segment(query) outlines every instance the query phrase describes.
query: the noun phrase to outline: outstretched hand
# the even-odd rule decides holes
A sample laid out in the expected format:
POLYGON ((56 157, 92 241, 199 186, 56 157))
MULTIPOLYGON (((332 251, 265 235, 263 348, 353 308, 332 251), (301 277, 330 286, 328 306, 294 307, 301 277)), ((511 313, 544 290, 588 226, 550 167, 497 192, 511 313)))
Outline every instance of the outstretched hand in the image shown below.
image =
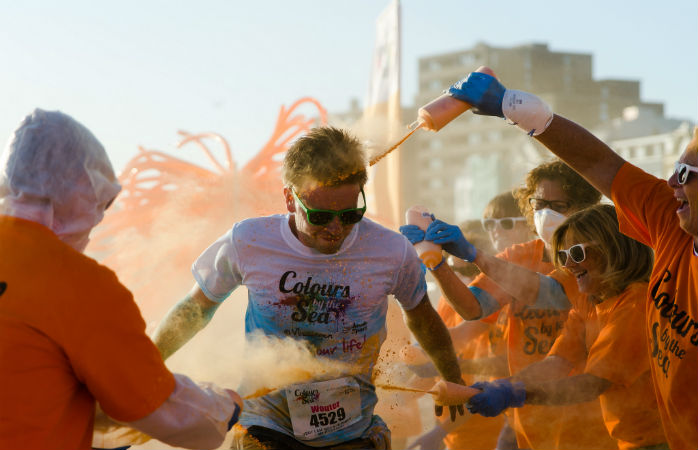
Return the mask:
POLYGON ((449 224, 437 219, 430 224, 427 229, 424 238, 426 240, 432 241, 436 244, 442 245, 442 248, 450 254, 469 262, 473 261, 477 254, 476 248, 466 239, 458 226, 449 224))
POLYGON ((506 409, 510 407, 520 407, 524 405, 525 401, 525 388, 523 382, 517 382, 513 383, 507 379, 503 379, 492 382, 480 382, 473 384, 473 388, 481 389, 482 392, 473 396, 468 403, 468 410, 474 414, 476 413, 486 417, 494 417, 500 414, 506 409))

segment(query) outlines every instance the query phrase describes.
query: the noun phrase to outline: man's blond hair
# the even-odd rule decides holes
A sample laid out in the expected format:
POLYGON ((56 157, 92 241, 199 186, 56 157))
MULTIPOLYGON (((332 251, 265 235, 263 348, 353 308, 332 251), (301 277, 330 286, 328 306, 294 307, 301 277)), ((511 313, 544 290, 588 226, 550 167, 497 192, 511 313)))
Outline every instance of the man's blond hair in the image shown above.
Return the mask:
POLYGON ((329 126, 315 127, 293 143, 284 157, 282 172, 282 179, 285 186, 300 188, 309 181, 325 186, 333 186, 345 184, 357 184, 363 187, 367 180, 366 161, 362 143, 355 137, 344 130, 329 126))

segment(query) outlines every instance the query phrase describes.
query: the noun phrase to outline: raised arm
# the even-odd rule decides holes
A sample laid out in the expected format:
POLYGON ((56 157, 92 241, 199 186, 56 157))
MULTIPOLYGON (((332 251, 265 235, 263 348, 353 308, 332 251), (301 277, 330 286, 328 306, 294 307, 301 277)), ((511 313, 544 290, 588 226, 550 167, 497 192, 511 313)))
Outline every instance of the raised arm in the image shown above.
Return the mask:
POLYGON ((569 120, 554 114, 548 105, 535 95, 512 89, 507 89, 495 78, 484 73, 473 72, 449 88, 449 94, 472 105, 476 111, 482 114, 503 117, 515 124, 534 137, 586 179, 603 194, 610 198, 612 182, 616 174, 625 161, 605 144, 584 128, 569 120))
POLYGON ((199 286, 196 283, 189 293, 170 310, 160 323, 153 336, 153 341, 160 352, 164 360, 168 358, 209 323, 220 303, 214 302, 208 299, 199 286))
MULTIPOLYGON (((464 236, 458 226, 448 224, 439 220, 434 220, 427 229, 424 238, 442 246, 445 251, 466 261, 475 263, 481 271, 508 293, 522 303, 531 304, 535 303, 537 299, 540 280, 538 274, 523 267, 477 250, 464 236)), ((464 285, 450 269, 442 266, 432 272, 437 280, 444 290, 444 294, 457 312, 467 319, 479 318, 483 315, 482 306, 484 298, 478 299, 476 295, 464 285)))
POLYGON ((609 198, 611 197, 611 189, 612 183, 618 171, 625 162, 619 155, 588 131, 576 123, 558 115, 554 115, 549 127, 541 134, 535 137, 539 141, 582 176, 597 189, 609 198))
POLYGON ((538 296, 540 281, 539 274, 516 264, 512 263, 479 251, 473 261, 481 271, 496 283, 510 295, 520 302, 526 304, 534 304, 538 296))

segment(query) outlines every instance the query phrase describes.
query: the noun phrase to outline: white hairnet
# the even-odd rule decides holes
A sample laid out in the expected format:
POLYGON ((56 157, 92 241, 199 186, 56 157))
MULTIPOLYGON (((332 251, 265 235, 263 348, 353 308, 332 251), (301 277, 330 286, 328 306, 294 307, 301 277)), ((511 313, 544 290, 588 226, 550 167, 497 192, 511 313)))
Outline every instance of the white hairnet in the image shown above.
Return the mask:
POLYGON ((58 111, 47 111, 36 109, 26 117, 12 135, 0 158, 0 214, 18 217, 39 223, 51 229, 60 238, 80 251, 86 246, 90 230, 102 220, 105 207, 115 198, 120 188, 108 157, 102 145, 88 129, 71 117, 58 111))

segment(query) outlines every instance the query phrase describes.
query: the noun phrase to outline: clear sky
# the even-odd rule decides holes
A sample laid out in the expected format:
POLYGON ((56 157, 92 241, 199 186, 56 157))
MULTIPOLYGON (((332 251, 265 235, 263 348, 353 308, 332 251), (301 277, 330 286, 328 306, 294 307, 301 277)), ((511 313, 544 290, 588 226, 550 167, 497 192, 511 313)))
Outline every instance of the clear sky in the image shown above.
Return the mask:
MULTIPOLYGON (((268 139, 281 105, 288 105, 302 96, 314 96, 330 111, 346 110, 352 97, 363 99, 367 88, 374 41, 374 22, 389 0, 257 0, 244 2, 228 0, 170 1, 128 0, 105 2, 86 0, 64 0, 60 2, 0 0, 0 138, 4 141, 23 116, 36 107, 60 109, 87 125, 103 143, 118 170, 136 153, 138 144, 182 155, 174 146, 179 128, 192 132, 216 131, 230 141, 237 163, 247 162, 268 139)), ((698 116, 698 2, 694 0, 635 1, 469 0, 402 0, 402 102, 410 105, 417 88, 417 58, 470 47, 480 41, 497 46, 512 46, 533 42, 548 43, 551 50, 592 53, 594 78, 640 79, 643 100, 664 102, 667 116, 695 120, 698 116)))

